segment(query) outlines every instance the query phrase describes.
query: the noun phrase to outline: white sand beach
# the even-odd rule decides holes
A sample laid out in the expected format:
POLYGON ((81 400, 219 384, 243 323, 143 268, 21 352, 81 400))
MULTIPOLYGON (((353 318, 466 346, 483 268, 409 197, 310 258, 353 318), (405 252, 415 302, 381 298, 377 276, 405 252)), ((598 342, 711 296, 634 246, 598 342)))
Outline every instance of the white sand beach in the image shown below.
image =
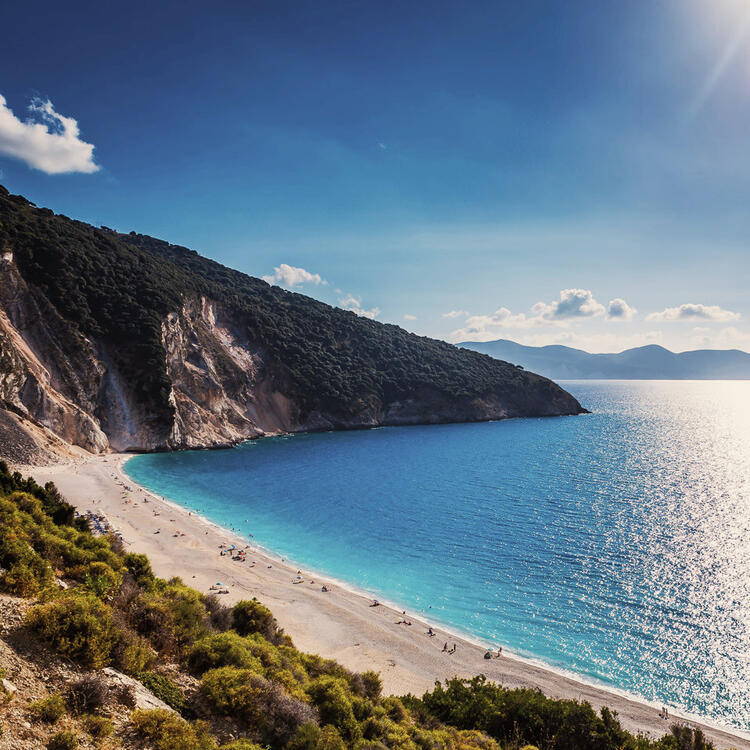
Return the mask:
MULTIPOLYGON (((91 510, 104 514, 113 527, 121 533, 128 550, 148 554, 156 574, 165 577, 179 576, 188 584, 206 593, 219 581, 230 592, 222 596, 226 604, 254 596, 267 605, 298 648, 337 660, 354 671, 373 669, 381 673, 386 693, 421 693, 433 687, 435 680, 481 674, 508 687, 524 686, 538 688, 549 696, 589 701, 596 709, 605 705, 616 711, 625 728, 655 737, 668 732, 671 720, 679 720, 680 714, 670 708, 670 721, 660 717, 660 707, 585 683, 504 652, 499 658, 484 659, 486 649, 432 624, 435 636, 428 635, 429 624, 407 611, 406 615, 385 605, 371 606, 372 600, 306 570, 300 570, 302 583, 296 583, 298 569, 251 546, 244 563, 219 554, 221 544, 245 547, 248 541, 144 490, 122 473, 121 467, 127 456, 107 455, 46 467, 15 467, 42 483, 53 480, 64 495, 82 511, 91 510), (441 651, 445 643, 457 650, 450 655, 441 651), (396 624, 405 618, 412 625, 396 624)), ((750 736, 709 726, 690 718, 686 722, 700 727, 718 747, 750 748, 750 736)))

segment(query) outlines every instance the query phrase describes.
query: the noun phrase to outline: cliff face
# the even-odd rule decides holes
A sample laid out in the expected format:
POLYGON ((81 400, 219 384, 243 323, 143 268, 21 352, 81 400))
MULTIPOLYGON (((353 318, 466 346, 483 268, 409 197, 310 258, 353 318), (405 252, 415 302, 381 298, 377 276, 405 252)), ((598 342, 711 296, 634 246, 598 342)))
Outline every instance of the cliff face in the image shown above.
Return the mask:
MULTIPOLYGON (((156 420, 140 405, 129 383, 120 374, 105 344, 75 337, 52 308, 40 304, 13 264, 11 253, 0 262, 0 398, 3 406, 36 443, 45 430, 63 441, 91 452, 215 447, 265 435, 304 429, 293 403, 270 385, 261 351, 241 339, 217 304, 204 298, 185 302, 181 309, 166 316, 161 325, 167 375, 172 383, 170 401, 175 413, 170 423, 156 420)), ((47 447, 57 452, 62 447, 53 441, 47 447)))
POLYGON ((227 269, 190 252, 147 237, 118 235, 56 216, 0 189, 0 455, 27 461, 35 449, 43 457, 82 449, 91 452, 170 449, 227 446, 254 437, 282 432, 574 414, 584 411, 573 397, 550 381, 491 358, 364 319, 227 269))
POLYGON ((40 431, 45 428, 54 436, 93 453, 107 450, 109 442, 95 415, 97 397, 104 369, 94 355, 90 342, 76 341, 59 315, 32 292, 17 272, 10 253, 5 253, 0 262, 0 399, 3 406, 18 418, 30 423, 23 426, 36 442, 40 431))

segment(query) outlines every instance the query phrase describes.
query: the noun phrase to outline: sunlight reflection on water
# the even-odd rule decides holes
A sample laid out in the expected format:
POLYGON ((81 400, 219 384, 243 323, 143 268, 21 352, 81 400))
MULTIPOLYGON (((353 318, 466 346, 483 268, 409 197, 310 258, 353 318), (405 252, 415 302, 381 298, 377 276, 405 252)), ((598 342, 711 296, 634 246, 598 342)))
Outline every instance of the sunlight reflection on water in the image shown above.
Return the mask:
POLYGON ((228 526, 249 516, 255 540, 280 553, 486 639, 653 700, 750 728, 750 570, 750 382, 580 382, 566 386, 594 413, 582 417, 321 434, 261 441, 229 451, 150 455, 133 458, 126 468, 134 479, 228 526))

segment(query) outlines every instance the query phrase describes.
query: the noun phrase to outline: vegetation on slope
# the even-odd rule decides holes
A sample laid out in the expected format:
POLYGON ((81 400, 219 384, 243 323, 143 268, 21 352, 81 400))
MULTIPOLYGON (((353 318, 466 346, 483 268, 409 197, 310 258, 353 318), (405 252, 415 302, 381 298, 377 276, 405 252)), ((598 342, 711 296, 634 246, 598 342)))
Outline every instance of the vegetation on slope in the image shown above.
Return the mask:
MULTIPOLYGON (((124 552, 118 538, 95 537, 50 484, 43 488, 0 465, 0 590, 36 600, 26 616, 26 627, 39 636, 39 648, 49 647, 89 673, 27 708, 32 720, 56 726, 64 713, 69 726, 50 737, 48 747, 77 748, 77 732, 92 742, 171 750, 258 750, 262 747, 285 750, 398 748, 402 750, 457 749, 514 750, 529 745, 548 750, 701 750, 711 747, 697 731, 674 726, 672 734, 655 742, 626 732, 606 708, 599 715, 585 702, 548 699, 535 690, 509 690, 477 678, 470 680, 453 679, 420 697, 382 697, 379 676, 373 672, 353 673, 335 662, 298 651, 288 636, 279 629, 270 611, 256 600, 243 601, 229 608, 174 579, 167 581, 155 577, 146 556, 124 552), (113 704, 127 699, 110 695, 97 674, 106 665, 132 675, 173 709, 134 710, 116 725, 108 716, 113 704)), ((0 730, 12 736, 13 726, 3 727, 0 708, 0 730)))
POLYGON ((190 250, 135 233, 123 235, 60 216, 47 209, 41 209, 0 187, 0 248, 9 247, 24 278, 48 300, 72 327, 64 335, 68 346, 81 346, 77 331, 101 343, 135 389, 138 398, 157 419, 170 417, 169 388, 161 339, 161 322, 169 312, 178 311, 184 298, 203 295, 222 304, 240 322, 249 343, 262 348, 278 388, 302 407, 302 421, 311 412, 325 413, 345 421, 373 406, 434 393, 452 399, 469 399, 494 394, 517 394, 532 386, 551 398, 562 393, 555 384, 489 357, 409 333, 395 325, 385 325, 284 290, 215 263, 190 250))

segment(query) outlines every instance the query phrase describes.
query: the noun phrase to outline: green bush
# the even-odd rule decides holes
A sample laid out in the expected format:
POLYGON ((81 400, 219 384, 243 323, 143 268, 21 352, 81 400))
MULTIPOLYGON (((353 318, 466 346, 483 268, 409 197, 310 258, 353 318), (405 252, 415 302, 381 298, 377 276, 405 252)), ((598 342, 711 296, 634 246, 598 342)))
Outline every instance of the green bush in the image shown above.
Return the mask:
POLYGON ((205 723, 199 721, 192 724, 180 717, 165 709, 156 709, 152 710, 136 710, 131 716, 131 722, 137 733, 151 742, 154 750, 214 750, 217 746, 205 723))
POLYGON ((187 586, 178 578, 173 578, 165 584, 162 581, 157 595, 171 614, 171 627, 176 646, 179 654, 197 640, 211 632, 210 619, 208 611, 203 603, 203 597, 201 593, 187 586))
POLYGON ((701 730, 692 728, 688 726, 675 724, 671 726, 671 735, 666 736, 656 743, 656 747, 660 750, 713 750, 714 745, 706 740, 701 730))
POLYGON ((128 630, 122 630, 119 634, 112 656, 114 662, 120 670, 128 674, 146 671, 156 662, 156 653, 145 638, 128 630))
POLYGON ((445 688, 437 682, 433 691, 424 695, 420 701, 410 698, 406 698, 407 705, 417 710, 421 707, 440 721, 463 730, 480 729, 503 744, 515 743, 542 745, 550 750, 616 750, 639 747, 635 737, 623 729, 612 713, 605 708, 598 715, 587 702, 546 698, 539 690, 523 689, 506 689, 499 685, 488 682, 483 675, 470 679, 454 679, 446 681, 445 688))
POLYGON ((60 731, 53 735, 47 743, 47 750, 76 750, 78 747, 78 740, 77 735, 70 731, 60 731))
POLYGON ((111 609, 94 596, 81 594, 74 592, 67 592, 64 596, 45 604, 35 606, 27 613, 26 623, 55 650, 62 655, 90 668, 100 668, 109 663, 113 649, 118 639, 119 633, 113 619, 111 609))
POLYGON ((216 593, 202 596, 202 601, 208 613, 211 626, 216 630, 221 631, 229 630, 232 626, 232 609, 224 604, 216 593))
POLYGON ((334 726, 345 740, 353 742, 359 738, 360 730, 354 712, 352 697, 344 680, 330 676, 322 676, 311 682, 306 691, 312 703, 319 711, 321 723, 334 726))
POLYGON ((185 705, 185 696, 180 687, 167 677, 153 672, 138 672, 134 676, 159 699, 178 712, 183 712, 185 705))
POLYGON ((241 720, 251 733, 262 741, 276 746, 288 742, 303 724, 317 721, 317 713, 309 704, 288 694, 281 686, 267 680, 253 670, 230 667, 222 667, 205 672, 201 682, 201 695, 213 711, 241 720))
POLYGON ((37 525, 37 518, 44 521, 39 501, 29 495, 16 493, 5 500, 0 501, 0 520, 4 533, 0 539, 0 567, 5 568, 0 578, 0 589, 16 596, 30 597, 52 584, 54 577, 50 564, 38 554, 31 544, 34 529, 37 525), (19 512, 18 507, 23 502, 32 505, 36 513, 19 512))
POLYGON ((149 559, 145 554, 130 553, 126 555, 124 560, 127 571, 131 574, 139 586, 149 586, 154 580, 154 576, 149 559))
POLYGON ((92 593, 100 599, 104 599, 114 589, 119 586, 122 581, 122 575, 118 572, 114 571, 107 563, 99 561, 94 561, 89 564, 85 579, 86 585, 92 593))
POLYGON ((111 736, 114 732, 114 723, 108 718, 96 715, 89 714, 81 717, 80 722, 86 732, 93 738, 98 740, 111 736))
POLYGON ((178 649, 174 630, 173 617, 168 602, 164 601, 154 589, 144 593, 138 593, 129 603, 125 612, 128 624, 136 632, 147 639, 158 653, 169 655, 174 654, 178 649))
POLYGON ((60 719, 66 713, 66 703, 60 694, 53 694, 35 701, 30 704, 29 709, 31 716, 36 720, 50 723, 54 723, 60 719))
POLYGON ((30 565, 23 562, 15 563, 0 576, 0 589, 12 595, 23 597, 30 597, 36 594, 52 583, 53 579, 52 571, 48 564, 43 561, 36 561, 30 565))
POLYGON ((338 731, 334 726, 328 725, 323 727, 320 736, 317 747, 320 750, 346 750, 346 745, 338 731))
POLYGON ((278 629, 276 621, 270 610, 255 599, 251 600, 242 600, 236 603, 232 609, 232 626, 236 632, 243 636, 258 633, 272 642, 277 638, 278 629))
POLYGON ((220 750, 264 750, 263 746, 245 738, 241 738, 220 746, 220 750))
POLYGON ((319 747, 321 731, 317 724, 309 722, 300 726, 293 737, 286 746, 285 750, 315 750, 319 747))
POLYGON ((365 697, 376 700, 380 697, 382 689, 382 681, 378 672, 372 671, 366 671, 360 675, 363 685, 363 690, 365 697))
POLYGON ((263 670, 261 662, 253 653, 251 642, 235 632, 227 631, 202 638, 189 650, 186 661, 187 667, 193 674, 200 675, 209 670, 224 666, 228 666, 251 669, 262 674, 263 670))

